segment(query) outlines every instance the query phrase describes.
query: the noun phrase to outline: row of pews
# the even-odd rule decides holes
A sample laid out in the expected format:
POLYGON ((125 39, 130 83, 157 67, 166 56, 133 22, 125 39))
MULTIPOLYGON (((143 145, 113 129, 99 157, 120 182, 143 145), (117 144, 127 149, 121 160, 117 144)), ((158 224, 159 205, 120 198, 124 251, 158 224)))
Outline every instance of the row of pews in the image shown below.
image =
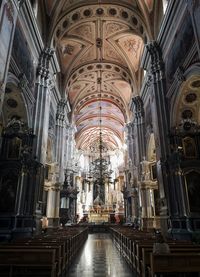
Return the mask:
POLYGON ((84 227, 67 227, 63 229, 54 230, 53 232, 32 238, 20 239, 14 241, 10 243, 0 245, 0 276, 3 277, 13 277, 11 276, 20 277, 56 277, 63 276, 66 272, 73 259, 88 237, 88 228, 84 227))
POLYGON ((200 276, 200 245, 196 245, 189 241, 173 240, 168 240, 167 242, 170 248, 170 254, 153 254, 153 245, 156 240, 155 233, 136 230, 130 227, 114 227, 110 228, 110 229, 114 243, 120 252, 125 258, 128 263, 129 263, 133 270, 137 272, 138 276, 145 277, 150 277, 159 276, 160 273, 163 276, 171 276, 170 273, 174 276, 200 276))

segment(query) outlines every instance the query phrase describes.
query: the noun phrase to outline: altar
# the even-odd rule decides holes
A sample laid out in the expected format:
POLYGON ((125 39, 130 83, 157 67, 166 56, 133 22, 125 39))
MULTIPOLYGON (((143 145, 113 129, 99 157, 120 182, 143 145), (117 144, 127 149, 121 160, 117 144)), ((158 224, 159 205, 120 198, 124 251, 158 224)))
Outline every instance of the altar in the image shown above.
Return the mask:
POLYGON ((105 205, 101 205, 97 204, 99 205, 94 205, 90 208, 88 216, 88 221, 91 223, 99 224, 104 223, 110 222, 110 215, 112 212, 112 207, 109 207, 105 205))
POLYGON ((109 222, 109 219, 110 217, 108 213, 93 213, 93 212, 89 214, 88 217, 90 223, 94 223, 99 224, 106 222, 109 222))

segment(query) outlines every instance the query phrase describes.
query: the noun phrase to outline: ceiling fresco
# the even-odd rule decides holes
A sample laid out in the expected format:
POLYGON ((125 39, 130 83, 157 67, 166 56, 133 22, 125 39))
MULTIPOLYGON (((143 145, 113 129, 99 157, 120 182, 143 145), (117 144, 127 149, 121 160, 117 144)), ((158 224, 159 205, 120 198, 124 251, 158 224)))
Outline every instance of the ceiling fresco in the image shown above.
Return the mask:
POLYGON ((88 1, 71 0, 65 1, 60 0, 56 7, 53 1, 48 0, 46 4, 52 13, 53 22, 51 30, 51 37, 52 47, 56 48, 57 55, 60 62, 64 89, 69 100, 72 110, 72 120, 77 129, 76 138, 76 142, 79 149, 87 150, 97 144, 101 127, 102 139, 107 148, 113 150, 122 146, 124 142, 124 131, 126 123, 130 121, 131 115, 129 105, 132 97, 138 95, 141 86, 143 73, 140 67, 140 61, 144 45, 152 36, 151 30, 149 30, 151 16, 150 12, 154 4, 154 0, 148 0, 134 1, 130 0, 112 1, 96 1, 92 0, 88 1))

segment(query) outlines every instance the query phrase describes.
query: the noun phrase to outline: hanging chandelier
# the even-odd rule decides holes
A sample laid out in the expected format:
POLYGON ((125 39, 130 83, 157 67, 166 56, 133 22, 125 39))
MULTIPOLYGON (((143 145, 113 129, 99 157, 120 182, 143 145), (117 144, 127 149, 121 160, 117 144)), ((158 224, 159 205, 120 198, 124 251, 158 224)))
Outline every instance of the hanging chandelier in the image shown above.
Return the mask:
MULTIPOLYGON (((97 73, 97 90, 99 98, 99 137, 97 141, 96 140, 96 145, 91 146, 91 153, 93 153, 96 157, 90 164, 90 174, 89 179, 93 179, 93 181, 102 186, 103 185, 111 179, 112 170, 110 170, 110 160, 108 154, 106 158, 106 153, 108 150, 104 143, 103 142, 102 119, 102 69, 101 71, 102 66, 99 66, 99 70, 97 73)), ((103 59, 102 54, 102 47, 103 43, 101 38, 98 37, 96 40, 96 46, 98 50, 99 56, 99 62, 101 65, 103 59)), ((100 6, 100 1, 99 4, 100 6)))
POLYGON ((100 77, 98 77, 97 84, 99 84, 99 112, 99 137, 97 141, 98 145, 97 147, 92 146, 91 151, 97 157, 90 164, 90 168, 89 179, 93 179, 93 181, 100 185, 104 185, 106 183, 104 182, 109 182, 111 178, 112 170, 110 170, 110 165, 109 156, 105 157, 108 149, 105 146, 103 142, 102 123, 102 109, 101 92, 102 74, 101 69, 99 73, 100 77), (94 151, 96 150, 97 152, 94 151))

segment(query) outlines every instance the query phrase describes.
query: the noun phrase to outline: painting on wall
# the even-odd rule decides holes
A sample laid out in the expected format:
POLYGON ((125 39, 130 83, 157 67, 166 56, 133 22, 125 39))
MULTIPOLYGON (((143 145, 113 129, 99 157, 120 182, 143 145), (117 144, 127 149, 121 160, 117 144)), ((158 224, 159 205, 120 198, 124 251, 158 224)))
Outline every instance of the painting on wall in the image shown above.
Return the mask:
POLYGON ((0 11, 0 39, 1 43, 0 60, 0 84, 4 83, 9 63, 9 52, 10 46, 11 48, 13 34, 15 26, 15 19, 17 15, 17 12, 12 2, 10 1, 2 1, 2 10, 1 8, 2 14, 0 11))
POLYGON ((190 210, 191 213, 199 213, 200 211, 200 173, 195 171, 192 171, 185 175, 187 190, 188 198, 190 210))
POLYGON ((35 76, 34 59, 34 58, 29 47, 28 43, 22 30, 19 22, 17 21, 13 44, 13 50, 12 54, 17 63, 20 68, 21 72, 23 72, 25 75, 31 87, 32 86, 34 85, 35 76))
POLYGON ((198 158, 197 157, 197 152, 195 143, 194 139, 190 137, 187 137, 182 140, 183 144, 183 150, 185 158, 192 159, 198 158))
POLYGON ((0 213, 13 213, 15 209, 16 195, 18 180, 18 176, 16 176, 11 170, 10 173, 7 174, 1 177, 0 182, 0 195, 2 196, 0 199, 0 213))
POLYGON ((20 151, 22 140, 16 137, 8 140, 7 156, 8 159, 19 159, 20 157, 20 151))

